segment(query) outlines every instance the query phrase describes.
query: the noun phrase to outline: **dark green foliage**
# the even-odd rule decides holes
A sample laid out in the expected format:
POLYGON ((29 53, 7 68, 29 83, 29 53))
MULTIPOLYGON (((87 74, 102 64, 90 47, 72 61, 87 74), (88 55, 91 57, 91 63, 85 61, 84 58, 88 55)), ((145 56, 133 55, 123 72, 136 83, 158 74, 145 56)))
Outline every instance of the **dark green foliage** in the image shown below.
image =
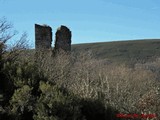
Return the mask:
POLYGON ((41 119, 48 120, 52 119, 59 120, 81 120, 83 117, 79 108, 80 106, 75 102, 79 102, 75 100, 73 96, 67 94, 60 91, 60 89, 55 86, 48 83, 41 82, 40 85, 41 95, 37 102, 35 109, 36 114, 34 115, 34 119, 37 120, 43 120, 41 119))

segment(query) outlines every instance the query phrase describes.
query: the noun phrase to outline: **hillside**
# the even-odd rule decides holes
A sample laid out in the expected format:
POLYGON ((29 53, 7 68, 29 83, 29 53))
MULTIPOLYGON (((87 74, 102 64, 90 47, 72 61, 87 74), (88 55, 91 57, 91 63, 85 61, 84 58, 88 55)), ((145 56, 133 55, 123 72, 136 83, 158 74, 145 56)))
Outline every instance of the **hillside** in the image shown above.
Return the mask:
POLYGON ((139 40, 125 41, 107 42, 96 43, 78 44, 72 45, 72 51, 76 52, 79 51, 92 51, 95 56, 100 59, 108 59, 112 61, 119 62, 117 63, 126 62, 137 62, 135 61, 143 62, 154 59, 156 57, 160 56, 160 39, 147 39, 145 40, 139 40))
MULTIPOLYGON (((151 117, 156 119, 154 120, 159 120, 160 102, 160 88, 159 90, 160 82, 160 59, 152 62, 148 62, 144 64, 138 63, 133 66, 137 61, 140 62, 148 61, 160 56, 160 40, 142 40, 138 41, 108 42, 72 45, 72 54, 79 52, 88 50, 93 51, 94 56, 101 60, 90 59, 90 55, 82 54, 76 54, 75 59, 71 60, 69 55, 62 54, 52 57, 48 54, 39 52, 36 60, 31 56, 35 54, 35 50, 13 51, 7 57, 7 52, 2 58, 1 66, 0 73, 0 77, 2 78, 0 86, 0 118, 7 120, 40 120, 44 119, 47 120, 51 119, 68 120, 98 120, 119 120, 119 113, 135 113, 139 116, 138 120, 142 120, 144 116, 140 116, 144 113, 148 115, 154 112, 154 116, 151 117), (18 59, 12 59, 13 57, 17 57, 17 51, 23 54, 18 55, 18 59), (113 63, 125 63, 128 65, 118 65, 113 63), (113 62, 110 64, 102 64, 109 62, 113 62)), ((129 117, 133 119, 133 115, 129 117)))
MULTIPOLYGON (((123 41, 107 42, 91 43, 77 44, 73 44, 71 48, 72 48, 72 53, 74 53, 90 51, 94 54, 92 55, 98 59, 101 59, 116 63, 122 63, 133 64, 139 62, 143 63, 143 62, 155 60, 155 58, 160 57, 160 39, 145 39, 143 40, 133 40, 123 41)), ((34 54, 34 50, 32 49, 33 50, 28 50, 24 53, 26 57, 26 54, 30 55, 29 56, 34 54)))

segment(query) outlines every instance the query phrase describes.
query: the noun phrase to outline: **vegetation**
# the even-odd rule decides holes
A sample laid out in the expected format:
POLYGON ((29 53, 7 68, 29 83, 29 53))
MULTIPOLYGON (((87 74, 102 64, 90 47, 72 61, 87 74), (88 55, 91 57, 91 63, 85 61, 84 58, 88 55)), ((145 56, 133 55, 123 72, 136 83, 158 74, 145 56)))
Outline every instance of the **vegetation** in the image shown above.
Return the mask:
MULTIPOLYGON (((69 55, 62 52, 58 55, 53 57, 48 54, 36 51, 35 57, 28 53, 27 55, 25 43, 26 37, 24 34, 14 48, 7 49, 6 42, 1 36, 0 67, 0 76, 1 80, 0 89, 0 118, 3 120, 112 120, 125 119, 123 118, 118 118, 117 114, 121 113, 126 114, 156 114, 157 118, 153 118, 158 120, 160 115, 160 75, 159 77, 160 69, 160 60, 155 58, 155 61, 141 62, 138 61, 134 63, 132 67, 129 66, 124 63, 116 64, 104 61, 94 56, 95 52, 85 51, 87 52, 74 52, 69 55)), ((10 37, 6 40, 9 40, 13 37, 10 37)), ((6 31, 2 32, 6 34, 6 31)), ((148 44, 147 42, 143 44, 148 44)), ((140 117, 136 119, 141 119, 140 117)))
POLYGON ((108 42, 94 43, 82 44, 78 44, 72 45, 72 51, 77 52, 83 52, 87 50, 92 51, 92 52, 96 57, 96 58, 110 61, 116 63, 121 64, 122 62, 128 64, 136 64, 134 63, 139 62, 143 63, 148 61, 152 61, 156 58, 160 56, 160 39, 150 39, 146 40, 138 40, 130 41, 132 40, 126 41, 108 42))

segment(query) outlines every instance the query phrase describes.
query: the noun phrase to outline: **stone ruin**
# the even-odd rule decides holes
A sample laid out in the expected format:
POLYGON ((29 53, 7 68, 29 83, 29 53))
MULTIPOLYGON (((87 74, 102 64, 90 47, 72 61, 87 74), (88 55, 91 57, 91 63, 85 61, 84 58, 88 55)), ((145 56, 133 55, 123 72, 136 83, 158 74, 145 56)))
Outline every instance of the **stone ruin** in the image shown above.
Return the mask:
POLYGON ((36 50, 45 49, 50 49, 51 48, 52 40, 52 28, 46 25, 42 26, 37 24, 35 24, 35 48, 36 50))
POLYGON ((66 26, 62 26, 58 28, 56 33, 55 44, 55 51, 63 50, 66 51, 71 51, 71 32, 66 26))
MULTIPOLYGON (((51 43, 52 45, 52 28, 49 26, 45 25, 41 25, 35 24, 35 49, 38 50, 51 50, 52 48, 51 43)), ((60 26, 57 30, 56 34, 55 35, 55 43, 54 50, 51 52, 56 53, 62 50, 62 51, 66 52, 70 52, 71 50, 71 32, 67 27, 62 25, 63 26, 60 26)))

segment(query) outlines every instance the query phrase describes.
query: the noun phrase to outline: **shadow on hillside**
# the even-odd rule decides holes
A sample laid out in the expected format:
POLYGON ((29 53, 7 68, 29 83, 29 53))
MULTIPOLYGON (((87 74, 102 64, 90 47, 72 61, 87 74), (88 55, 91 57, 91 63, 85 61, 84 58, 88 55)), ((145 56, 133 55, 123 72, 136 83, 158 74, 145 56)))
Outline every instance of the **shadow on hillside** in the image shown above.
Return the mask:
POLYGON ((120 120, 120 119, 116 117, 116 114, 120 113, 118 111, 118 110, 113 109, 115 108, 109 107, 106 109, 103 103, 98 100, 92 101, 94 100, 83 100, 81 101, 82 109, 82 114, 85 116, 86 120, 120 120))

